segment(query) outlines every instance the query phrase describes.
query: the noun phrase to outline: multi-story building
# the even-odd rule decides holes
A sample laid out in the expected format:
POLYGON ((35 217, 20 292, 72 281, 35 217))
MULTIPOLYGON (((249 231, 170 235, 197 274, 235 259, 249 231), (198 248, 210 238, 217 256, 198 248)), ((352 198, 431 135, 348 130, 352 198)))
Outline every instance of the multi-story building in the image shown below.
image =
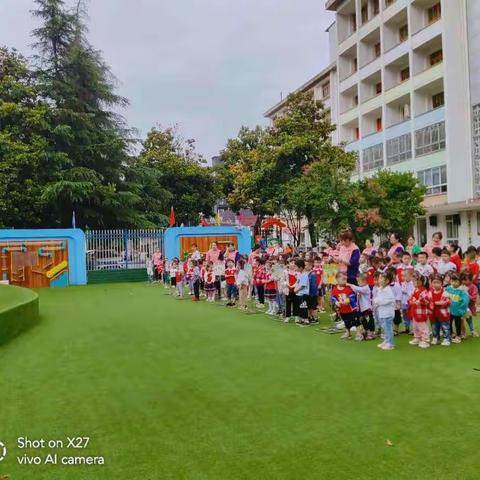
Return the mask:
MULTIPOLYGON (((329 72, 330 87, 316 78, 301 89, 331 90, 328 106, 337 129, 334 141, 344 144, 347 151, 357 151, 359 156, 358 174, 361 178, 383 168, 414 172, 427 189, 424 203, 428 214, 417 220, 416 237, 423 243, 436 231, 442 231, 446 240, 459 240, 463 245, 480 243, 480 0, 328 0, 325 8, 335 12, 335 22, 327 29, 332 63, 321 75, 329 72)), ((282 108, 283 102, 266 113, 272 119, 282 108)))

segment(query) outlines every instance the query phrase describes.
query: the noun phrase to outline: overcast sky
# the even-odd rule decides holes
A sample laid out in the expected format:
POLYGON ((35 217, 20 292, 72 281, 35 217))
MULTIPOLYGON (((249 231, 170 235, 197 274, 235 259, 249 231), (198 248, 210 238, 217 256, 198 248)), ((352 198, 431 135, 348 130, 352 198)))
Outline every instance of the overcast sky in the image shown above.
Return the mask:
MULTIPOLYGON (((155 124, 166 126, 178 123, 184 136, 196 139, 198 152, 209 158, 222 148, 229 137, 235 136, 242 125, 254 126, 264 122, 263 113, 280 100, 280 92, 285 93, 297 87, 328 64, 328 39, 325 30, 334 18, 324 8, 325 0, 89 0, 90 42, 104 53, 104 57, 119 81, 119 91, 131 101, 130 107, 123 112, 130 126, 136 127, 143 136, 155 124)), ((33 0, 0 0, 0 44, 16 48, 24 54, 30 54, 30 32, 34 24, 29 11, 34 5, 33 0)))

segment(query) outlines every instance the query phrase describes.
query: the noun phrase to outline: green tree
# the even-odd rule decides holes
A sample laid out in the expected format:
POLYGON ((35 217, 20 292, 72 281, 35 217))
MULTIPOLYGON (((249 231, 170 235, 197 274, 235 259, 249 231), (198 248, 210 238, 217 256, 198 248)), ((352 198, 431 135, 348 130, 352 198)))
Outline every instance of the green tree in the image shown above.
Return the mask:
POLYGON ((66 158, 64 168, 60 169, 45 190, 42 198, 48 204, 49 218, 52 225, 69 226, 75 210, 78 226, 103 227, 119 226, 127 221, 131 226, 142 224, 142 216, 134 214, 141 201, 135 191, 129 190, 124 180, 124 168, 131 162, 130 149, 132 138, 122 118, 114 112, 127 104, 126 100, 115 93, 115 80, 100 53, 91 46, 86 37, 83 2, 79 0, 75 10, 68 9, 62 0, 36 0, 37 8, 33 13, 41 22, 41 26, 33 32, 36 39, 39 91, 54 110, 54 120, 53 139, 56 150, 66 158))

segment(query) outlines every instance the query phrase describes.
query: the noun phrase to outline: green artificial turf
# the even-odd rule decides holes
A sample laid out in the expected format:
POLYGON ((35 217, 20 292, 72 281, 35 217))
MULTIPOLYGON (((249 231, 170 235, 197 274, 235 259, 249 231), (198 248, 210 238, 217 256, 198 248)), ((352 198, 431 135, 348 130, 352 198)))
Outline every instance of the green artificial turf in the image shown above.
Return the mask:
POLYGON ((0 349, 0 438, 9 448, 7 459, 0 463, 0 474, 10 474, 11 480, 216 479, 410 479, 479 479, 480 463, 478 451, 480 403, 480 353, 480 340, 468 339, 464 344, 423 350, 408 345, 406 336, 399 339, 396 351, 380 351, 374 342, 341 341, 338 335, 320 334, 318 327, 302 328, 277 322, 263 314, 250 315, 218 305, 175 300, 161 288, 138 284, 120 284, 40 290, 41 323, 0 349), (16 437, 59 439, 78 435, 92 437, 87 450, 60 450, 61 455, 105 455, 105 466, 18 466, 15 458, 26 453, 44 456, 50 449, 25 452, 15 447, 16 437))

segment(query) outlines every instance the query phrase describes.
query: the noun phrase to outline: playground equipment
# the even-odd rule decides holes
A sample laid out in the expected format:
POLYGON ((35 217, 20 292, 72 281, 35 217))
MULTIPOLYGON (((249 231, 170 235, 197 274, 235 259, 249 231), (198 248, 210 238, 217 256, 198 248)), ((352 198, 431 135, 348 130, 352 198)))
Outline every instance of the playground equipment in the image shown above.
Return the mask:
POLYGON ((165 243, 165 257, 169 259, 182 256, 191 249, 192 245, 196 244, 200 252, 204 254, 208 251, 212 242, 216 242, 220 249, 224 250, 228 244, 233 243, 237 249, 242 254, 249 254, 251 251, 251 234, 250 229, 246 227, 230 226, 217 226, 215 227, 190 227, 170 228, 166 230, 164 239, 165 243))
POLYGON ((80 285, 86 283, 85 241, 82 230, 70 229, 68 230, 0 230, 0 272, 3 283, 9 283, 19 286, 34 288, 67 286, 71 284, 80 285))

